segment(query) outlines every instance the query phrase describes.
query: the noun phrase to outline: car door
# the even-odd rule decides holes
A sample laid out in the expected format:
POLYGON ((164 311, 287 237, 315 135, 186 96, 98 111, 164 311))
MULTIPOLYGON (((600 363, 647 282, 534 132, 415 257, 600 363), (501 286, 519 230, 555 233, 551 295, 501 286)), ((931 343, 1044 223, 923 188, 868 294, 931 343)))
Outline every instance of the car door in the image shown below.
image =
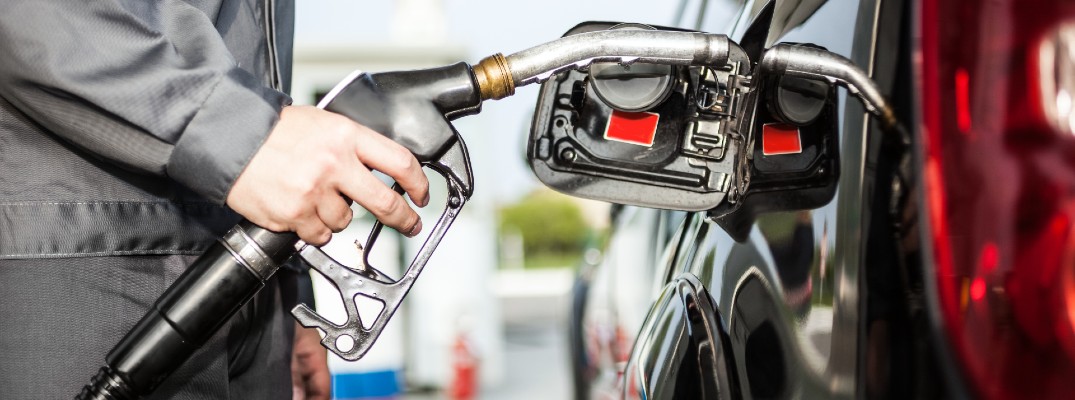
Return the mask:
MULTIPOLYGON (((656 303, 634 349, 627 376, 627 398, 646 390, 646 398, 666 398, 668 394, 699 393, 712 397, 715 389, 722 398, 847 398, 861 396, 860 374, 863 314, 863 254, 874 186, 871 147, 875 153, 878 142, 861 105, 841 91, 831 100, 839 115, 821 129, 834 131, 839 143, 839 175, 835 197, 817 206, 760 214, 747 223, 731 229, 699 212, 688 218, 673 266, 666 275, 665 296, 681 299, 656 303), (703 328, 718 331, 707 335, 694 332, 698 324, 686 323, 684 339, 670 340, 667 332, 676 313, 689 322, 692 308, 704 310, 707 296, 713 311, 703 328), (704 341, 725 340, 707 353, 710 359, 727 363, 728 372, 708 373, 688 356, 672 357, 669 348, 682 347, 705 353, 704 341), (692 381, 680 375, 700 375, 728 388, 708 388, 704 382, 693 392, 680 387, 692 381)), ((806 1, 746 1, 732 36, 756 59, 756 53, 778 42, 811 43, 846 57, 870 72, 882 14, 898 19, 899 5, 867 0, 806 1)), ((757 113, 771 112, 759 102, 757 113)))

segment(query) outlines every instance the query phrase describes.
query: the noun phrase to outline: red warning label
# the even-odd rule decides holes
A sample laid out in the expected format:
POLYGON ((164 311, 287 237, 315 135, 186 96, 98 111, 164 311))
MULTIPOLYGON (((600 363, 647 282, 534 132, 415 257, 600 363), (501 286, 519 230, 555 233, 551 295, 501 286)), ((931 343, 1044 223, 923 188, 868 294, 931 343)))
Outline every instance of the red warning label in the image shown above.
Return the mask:
POLYGON ((800 136, 798 128, 792 125, 776 123, 772 123, 763 125, 762 140, 762 145, 763 155, 798 154, 802 152, 802 148, 800 136))
POLYGON ((640 145, 648 147, 652 146, 660 114, 648 112, 626 112, 614 110, 608 121, 604 136, 605 139, 640 145))

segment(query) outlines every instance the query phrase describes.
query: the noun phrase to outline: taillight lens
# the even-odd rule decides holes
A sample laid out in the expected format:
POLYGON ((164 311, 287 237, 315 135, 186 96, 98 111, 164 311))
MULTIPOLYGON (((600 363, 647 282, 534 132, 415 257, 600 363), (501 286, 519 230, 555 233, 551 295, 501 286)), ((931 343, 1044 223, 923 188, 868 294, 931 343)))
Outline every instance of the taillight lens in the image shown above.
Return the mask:
POLYGON ((923 171, 936 281, 945 331, 972 391, 987 398, 1075 398, 1075 190, 1075 32, 1075 1, 958 0, 923 0, 919 9, 919 40, 916 61, 925 161, 923 171))

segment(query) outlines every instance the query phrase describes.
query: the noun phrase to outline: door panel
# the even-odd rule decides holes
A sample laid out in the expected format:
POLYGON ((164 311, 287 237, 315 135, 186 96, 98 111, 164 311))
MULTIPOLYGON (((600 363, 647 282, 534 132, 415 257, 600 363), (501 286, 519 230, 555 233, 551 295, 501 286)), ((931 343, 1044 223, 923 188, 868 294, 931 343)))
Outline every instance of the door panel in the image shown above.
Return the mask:
MULTIPOLYGON (((869 203, 862 193, 870 184, 865 171, 868 140, 863 108, 855 101, 847 102, 846 92, 841 90, 836 96, 840 163, 836 196, 825 205, 785 212, 761 214, 748 230, 744 241, 738 241, 711 221, 697 228, 695 243, 681 259, 681 271, 696 274, 716 301, 728 328, 744 396, 749 397, 801 398, 854 397, 858 388, 859 307, 859 273, 863 241, 864 205, 869 203)), ((872 41, 877 3, 870 0, 842 0, 823 2, 776 1, 773 10, 760 10, 752 23, 738 23, 733 37, 746 49, 758 51, 777 42, 812 43, 849 58, 871 71, 872 41), (775 14, 782 19, 767 21, 775 14)), ((744 8, 757 11, 756 2, 746 3, 744 8)))

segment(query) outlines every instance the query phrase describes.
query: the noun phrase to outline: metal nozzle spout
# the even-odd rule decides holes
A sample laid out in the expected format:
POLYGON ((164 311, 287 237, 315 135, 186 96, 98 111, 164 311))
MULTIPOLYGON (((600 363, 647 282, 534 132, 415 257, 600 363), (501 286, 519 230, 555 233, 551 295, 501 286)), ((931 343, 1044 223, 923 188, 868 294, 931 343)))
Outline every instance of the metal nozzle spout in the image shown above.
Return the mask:
POLYGON ((586 67, 595 62, 617 62, 625 64, 640 62, 674 65, 717 66, 732 62, 738 62, 743 73, 749 73, 750 62, 744 51, 736 44, 723 35, 692 32, 648 30, 605 30, 568 36, 506 56, 498 54, 483 59, 474 69, 483 99, 498 99, 512 95, 515 88, 534 83, 544 82, 559 72, 586 67))

